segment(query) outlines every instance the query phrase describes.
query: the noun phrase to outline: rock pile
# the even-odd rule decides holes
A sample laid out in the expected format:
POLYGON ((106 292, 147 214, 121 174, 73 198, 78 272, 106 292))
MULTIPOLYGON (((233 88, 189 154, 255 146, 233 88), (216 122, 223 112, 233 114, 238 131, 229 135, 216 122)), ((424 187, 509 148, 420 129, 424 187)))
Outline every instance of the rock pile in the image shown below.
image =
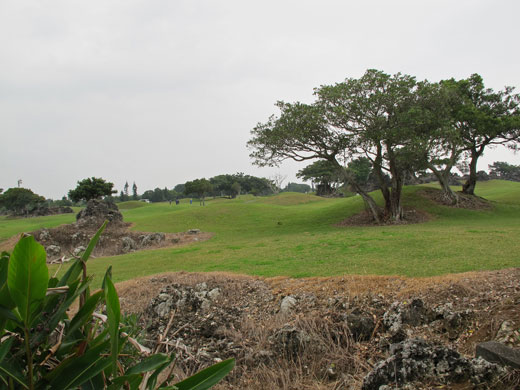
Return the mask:
POLYGON ((382 385, 392 385, 387 388, 395 388, 395 384, 400 385, 416 381, 423 383, 433 382, 438 383, 465 383, 469 381, 475 385, 495 383, 504 370, 498 366, 481 359, 468 359, 463 357, 455 351, 447 347, 431 345, 426 341, 419 339, 411 339, 392 345, 390 349, 390 357, 376 364, 372 371, 366 376, 363 383, 362 390, 381 390, 382 385))
POLYGON ((98 199, 93 199, 88 201, 86 207, 79 212, 76 217, 77 223, 80 227, 89 226, 99 227, 105 220, 109 221, 110 225, 121 225, 123 222, 123 217, 115 203, 98 199))
MULTIPOLYGON (((323 296, 314 292, 274 292, 261 280, 238 281, 231 278, 227 280, 187 283, 170 282, 163 287, 144 312, 143 319, 151 345, 166 331, 164 344, 179 356, 177 364, 181 372, 189 373, 226 358, 235 357, 238 365, 227 379, 229 388, 262 388, 263 374, 276 376, 278 372, 288 372, 317 380, 315 388, 378 390, 403 389, 466 388, 492 389, 508 369, 475 357, 474 349, 461 353, 462 346, 487 316, 475 295, 470 305, 461 305, 462 299, 455 297, 445 303, 412 296, 396 301, 396 297, 370 294, 354 297, 335 295, 323 296), (241 377, 258 375, 258 387, 254 387, 241 377)), ((509 337, 517 322, 510 322, 499 329, 499 338, 509 337)), ((477 296, 490 304, 487 295, 477 296)), ((515 289, 509 289, 505 296, 516 293, 515 289)))

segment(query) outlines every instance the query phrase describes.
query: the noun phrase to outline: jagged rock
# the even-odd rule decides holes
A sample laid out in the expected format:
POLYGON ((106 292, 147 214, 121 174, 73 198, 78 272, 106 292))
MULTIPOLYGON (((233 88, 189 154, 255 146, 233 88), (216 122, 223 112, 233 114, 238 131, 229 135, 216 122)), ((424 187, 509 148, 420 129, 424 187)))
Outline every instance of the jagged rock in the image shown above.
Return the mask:
POLYGON ((310 341, 310 337, 304 332, 291 325, 286 324, 272 335, 269 340, 273 344, 273 348, 280 353, 292 358, 296 358, 306 347, 310 341))
POLYGON ((61 253, 61 247, 57 245, 49 245, 48 247, 47 245, 46 251, 49 256, 59 256, 61 253))
POLYGON ((99 227, 105 220, 109 221, 111 225, 118 225, 123 223, 123 217, 115 203, 103 200, 95 199, 87 201, 87 206, 77 214, 76 218, 78 226, 95 226, 99 227))
POLYGON ((137 245, 135 241, 131 238, 126 236, 121 239, 122 244, 122 248, 123 252, 129 252, 133 250, 137 249, 137 245))
POLYGON ((177 237, 173 237, 171 240, 172 243, 175 244, 179 243, 180 242, 180 238, 177 237))
POLYGON ((375 323, 373 317, 364 315, 353 314, 349 314, 346 321, 349 329, 354 340, 368 340, 371 336, 374 331, 375 323))
POLYGON ((451 340, 455 339, 459 336, 461 332, 466 326, 472 317, 473 313, 469 310, 458 312, 454 311, 452 303, 447 303, 434 309, 436 317, 439 322, 441 326, 441 331, 445 332, 451 340))
POLYGON ((143 246, 148 246, 162 242, 165 238, 165 234, 163 233, 151 233, 153 234, 144 235, 140 236, 141 241, 140 245, 143 246))
POLYGON ((496 341, 513 347, 518 336, 515 332, 516 331, 514 323, 511 321, 504 321, 501 325, 496 335, 495 339, 496 341))
POLYGON ((73 251, 73 256, 77 257, 81 255, 79 254, 81 254, 87 249, 83 246, 80 246, 76 247, 73 251))
POLYGON ((215 288, 210 291, 209 291, 207 295, 210 300, 214 300, 220 295, 221 291, 219 288, 215 288))
POLYGON ((41 241, 46 241, 51 239, 51 236, 49 230, 45 229, 40 230, 39 239, 41 241))
POLYGON ((295 298, 291 296, 288 296, 284 297, 280 305, 280 312, 286 314, 291 312, 294 308, 297 302, 295 298))
POLYGON ((423 301, 420 299, 414 299, 410 304, 404 303, 394 302, 389 309, 383 316, 383 323, 390 332, 392 334, 399 334, 404 323, 412 326, 417 326, 431 322, 435 318, 435 314, 429 309, 425 307, 423 301))
POLYGON ((364 378, 362 390, 379 390, 381 386, 396 383, 400 385, 418 380, 422 382, 432 381, 444 383, 462 383, 470 381, 476 384, 484 382, 490 383, 503 371, 498 366, 480 359, 469 360, 461 356, 458 352, 443 346, 433 346, 421 339, 413 339, 392 345, 390 349, 390 357, 376 364, 371 372, 364 378))

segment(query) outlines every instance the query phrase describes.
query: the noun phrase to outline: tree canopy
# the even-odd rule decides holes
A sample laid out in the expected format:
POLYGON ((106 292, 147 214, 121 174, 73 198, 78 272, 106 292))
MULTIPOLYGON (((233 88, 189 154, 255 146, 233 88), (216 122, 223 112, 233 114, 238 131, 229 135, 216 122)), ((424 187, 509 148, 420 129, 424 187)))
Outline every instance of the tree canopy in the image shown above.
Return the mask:
POLYGON ((433 83, 426 81, 418 81, 412 76, 400 74, 389 75, 377 70, 368 70, 360 79, 350 78, 340 83, 315 88, 316 101, 311 104, 278 102, 279 115, 270 117, 267 122, 258 124, 252 131, 252 137, 248 143, 254 163, 260 166, 276 166, 286 159, 301 161, 316 159, 325 160, 340 173, 342 181, 347 182, 354 191, 361 195, 376 221, 389 219, 398 222, 404 217, 401 202, 402 188, 406 178, 426 169, 432 170, 440 182, 447 197, 457 201, 448 184, 452 169, 465 153, 492 144, 514 142, 518 139, 518 123, 517 116, 518 96, 511 93, 511 87, 497 94, 479 88, 481 78, 474 75, 468 80, 433 83), (384 208, 380 208, 361 183, 361 176, 355 174, 355 170, 342 168, 360 157, 367 159, 384 198, 384 208), (473 91, 479 91, 485 104, 473 103, 473 91), (476 140, 468 135, 477 132, 476 140))
POLYGON ((29 189, 16 187, 14 188, 10 188, 6 191, 0 195, 0 207, 5 209, 15 214, 22 214, 26 211, 29 211, 44 204, 45 204, 45 198, 34 193, 29 189))
POLYGON ((100 198, 104 196, 110 196, 118 191, 113 190, 113 183, 107 182, 101 178, 92 177, 77 182, 77 187, 74 189, 69 191, 68 195, 70 199, 74 202, 78 202, 82 200, 87 201, 94 199, 100 198))
POLYGON ((205 203, 205 196, 213 190, 213 185, 207 179, 204 178, 200 179, 196 179, 192 181, 185 182, 185 194, 189 195, 190 194, 196 194, 200 201, 203 206, 205 203))

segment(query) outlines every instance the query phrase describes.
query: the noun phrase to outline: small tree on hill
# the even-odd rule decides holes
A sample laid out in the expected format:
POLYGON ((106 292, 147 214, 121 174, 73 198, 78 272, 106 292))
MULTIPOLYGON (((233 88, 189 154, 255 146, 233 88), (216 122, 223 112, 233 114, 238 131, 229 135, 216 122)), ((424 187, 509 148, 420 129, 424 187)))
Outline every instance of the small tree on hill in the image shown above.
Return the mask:
POLYGON ((490 170, 490 175, 497 178, 504 180, 516 181, 520 181, 520 166, 516 165, 509 164, 506 162, 498 162, 498 161, 488 166, 490 170))
POLYGON ((202 179, 198 179, 191 181, 185 182, 185 191, 184 191, 186 195, 192 194, 196 194, 198 197, 201 205, 205 205, 205 198, 206 194, 212 191, 213 187, 211 183, 207 179, 203 178, 202 179))
POLYGON ((231 197, 234 198, 239 195, 240 195, 241 191, 241 185, 237 182, 235 181, 231 186, 231 197))
POLYGON ((137 186, 135 182, 134 181, 132 188, 133 194, 132 196, 133 200, 138 200, 137 186))
POLYGON ((0 197, 0 206, 11 212, 15 214, 22 214, 26 211, 31 210, 45 203, 45 198, 34 193, 29 189, 17 187, 15 188, 10 188, 4 193, 0 197))
POLYGON ((68 194, 70 199, 74 202, 78 202, 82 200, 88 201, 92 199, 96 199, 105 196, 110 196, 118 191, 113 190, 113 183, 107 182, 104 179, 92 177, 79 181, 77 186, 74 190, 70 190, 68 194))

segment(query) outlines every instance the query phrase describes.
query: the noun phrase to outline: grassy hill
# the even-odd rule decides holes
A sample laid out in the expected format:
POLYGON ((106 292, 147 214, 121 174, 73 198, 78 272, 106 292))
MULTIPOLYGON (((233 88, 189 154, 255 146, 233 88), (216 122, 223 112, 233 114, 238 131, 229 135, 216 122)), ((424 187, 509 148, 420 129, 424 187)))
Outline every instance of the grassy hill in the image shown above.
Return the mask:
MULTIPOLYGON (((136 208, 130 207, 122 210, 126 221, 134 223, 133 230, 175 232, 196 228, 215 234, 211 240, 184 247, 138 252, 126 255, 92 260, 88 269, 99 277, 109 265, 113 266, 115 279, 122 280, 167 271, 226 271, 266 276, 282 275, 296 277, 362 274, 428 276, 477 270, 486 270, 520 266, 520 183, 492 181, 477 184, 478 195, 493 201, 491 210, 470 210, 439 206, 420 195, 421 186, 406 187, 404 195, 405 205, 423 209, 431 215, 431 221, 420 224, 374 227, 336 227, 337 223, 364 209, 360 197, 341 199, 327 199, 305 194, 285 193, 271 197, 259 198, 243 196, 233 200, 227 199, 210 200, 205 207, 184 202, 177 206, 166 203, 148 204, 136 208)), ((0 220, 0 239, 6 230, 12 232, 18 227, 3 228, 4 220, 0 220)))

